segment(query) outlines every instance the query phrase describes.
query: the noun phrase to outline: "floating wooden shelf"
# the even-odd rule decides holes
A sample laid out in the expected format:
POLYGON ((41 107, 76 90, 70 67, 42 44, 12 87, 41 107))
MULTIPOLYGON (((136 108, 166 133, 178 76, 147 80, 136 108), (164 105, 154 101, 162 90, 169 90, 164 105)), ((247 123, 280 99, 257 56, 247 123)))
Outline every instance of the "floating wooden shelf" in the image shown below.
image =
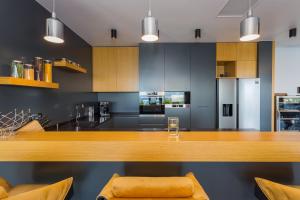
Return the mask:
POLYGON ((54 63, 54 67, 64 68, 72 71, 83 73, 87 73, 87 70, 85 68, 77 66, 68 62, 64 61, 55 61, 54 63))
POLYGON ((33 87, 46 88, 57 89, 59 88, 59 84, 55 83, 50 83, 42 81, 28 80, 19 78, 9 77, 0 77, 0 85, 9 85, 16 86, 33 87))

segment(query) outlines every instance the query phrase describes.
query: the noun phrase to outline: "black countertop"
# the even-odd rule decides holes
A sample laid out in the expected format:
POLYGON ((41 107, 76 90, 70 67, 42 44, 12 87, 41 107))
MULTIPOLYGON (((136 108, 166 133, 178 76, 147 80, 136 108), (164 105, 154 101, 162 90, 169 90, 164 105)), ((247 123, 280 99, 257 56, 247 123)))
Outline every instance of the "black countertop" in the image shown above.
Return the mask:
MULTIPOLYGON (((90 120, 87 118, 81 118, 77 123, 74 119, 68 122, 61 123, 57 125, 46 127, 46 131, 93 131, 97 130, 108 131, 167 131, 167 121, 166 117, 162 116, 140 116, 136 113, 115 113, 108 117, 100 117, 98 116, 93 119, 95 120, 90 120)), ((180 129, 183 130, 188 130, 186 129, 180 129)))

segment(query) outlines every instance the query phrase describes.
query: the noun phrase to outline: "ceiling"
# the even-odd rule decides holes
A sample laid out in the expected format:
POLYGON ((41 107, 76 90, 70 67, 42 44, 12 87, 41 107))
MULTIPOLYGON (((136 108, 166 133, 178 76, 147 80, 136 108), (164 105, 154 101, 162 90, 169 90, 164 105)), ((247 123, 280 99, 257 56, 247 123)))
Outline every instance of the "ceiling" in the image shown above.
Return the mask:
MULTIPOLYGON (((152 15, 159 19, 160 38, 159 42, 201 42, 230 41, 239 41, 239 25, 243 17, 218 17, 219 14, 230 14, 230 12, 240 12, 245 13, 244 8, 247 4, 248 0, 152 0, 152 15), (194 28, 202 28, 202 38, 199 40, 194 39, 194 28), (236 8, 230 7, 235 5, 236 8), (237 5, 240 2, 244 3, 237 5)), ((141 42, 141 20, 147 14, 148 0, 56 0, 56 12, 58 18, 86 41, 93 46, 116 46, 135 45, 141 42), (118 40, 110 40, 110 28, 114 28, 118 30, 118 40)), ((288 32, 289 28, 296 27, 300 28, 300 0, 254 0, 254 15, 261 17, 261 40, 274 40, 281 45, 300 45, 300 36, 293 39, 288 39, 288 32)), ((43 6, 49 10, 52 9, 52 0, 36 0, 43 6)), ((300 29, 297 34, 300 34, 300 29)))

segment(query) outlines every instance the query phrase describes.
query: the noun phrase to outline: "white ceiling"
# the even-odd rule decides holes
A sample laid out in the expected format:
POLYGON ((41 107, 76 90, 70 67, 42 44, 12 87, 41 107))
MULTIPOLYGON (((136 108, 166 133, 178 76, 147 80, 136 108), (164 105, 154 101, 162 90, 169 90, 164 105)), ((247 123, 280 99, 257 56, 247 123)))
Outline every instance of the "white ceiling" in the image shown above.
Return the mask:
MULTIPOLYGON (((93 46, 111 46, 134 45, 142 42, 140 38, 141 28, 141 21, 147 12, 148 0, 56 0, 56 12, 59 19, 90 44, 93 46), (110 37, 110 28, 114 28, 118 30, 118 39, 114 41, 110 37)), ((239 41, 239 25, 242 18, 223 18, 217 17, 219 13, 224 7, 229 0, 152 0, 152 14, 159 20, 160 38, 159 42, 190 42, 239 41), (199 40, 194 40, 194 28, 202 28, 202 38, 199 40)), ((281 45, 300 45, 300 36, 292 40, 288 38, 288 29, 294 27, 298 27, 298 35, 300 35, 300 0, 258 0, 254 7, 254 15, 261 17, 261 32, 262 36, 261 40, 275 40, 281 45)), ((48 10, 52 10, 52 0, 36 0, 48 10)), ((249 1, 247 0, 237 0, 240 1, 249 1)))

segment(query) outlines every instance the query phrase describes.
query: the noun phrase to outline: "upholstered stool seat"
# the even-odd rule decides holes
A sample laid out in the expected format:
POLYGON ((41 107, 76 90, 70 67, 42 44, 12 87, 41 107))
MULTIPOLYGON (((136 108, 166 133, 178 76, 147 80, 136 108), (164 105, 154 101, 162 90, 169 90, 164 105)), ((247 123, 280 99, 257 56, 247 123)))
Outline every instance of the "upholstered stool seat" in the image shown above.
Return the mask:
POLYGON ((284 185, 260 178, 255 178, 258 187, 256 191, 256 197, 260 200, 300 200, 300 186, 294 186, 284 185))
POLYGON ((41 200, 63 200, 65 199, 72 184, 73 180, 73 178, 69 178, 59 182, 50 185, 42 184, 27 184, 17 185, 13 187, 7 180, 1 177, 0 178, 0 200, 32 200, 36 199, 41 200))
POLYGON ((166 199, 173 200, 209 200, 209 198, 200 184, 192 173, 188 173, 186 176, 182 177, 121 177, 117 174, 114 174, 113 176, 102 190, 98 196, 97 200, 160 200, 166 199))

